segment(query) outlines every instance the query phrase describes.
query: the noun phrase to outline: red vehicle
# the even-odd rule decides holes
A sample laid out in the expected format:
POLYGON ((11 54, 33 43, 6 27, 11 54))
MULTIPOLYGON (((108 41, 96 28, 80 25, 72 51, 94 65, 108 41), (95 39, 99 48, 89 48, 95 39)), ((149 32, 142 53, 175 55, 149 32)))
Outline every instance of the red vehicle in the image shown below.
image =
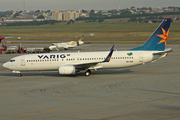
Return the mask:
POLYGON ((0 53, 1 55, 2 51, 6 51, 7 49, 7 47, 5 41, 2 40, 2 48, 0 48, 0 53))
POLYGON ((11 38, 15 38, 13 37, 6 37, 0 36, 0 44, 2 40, 4 39, 11 38))

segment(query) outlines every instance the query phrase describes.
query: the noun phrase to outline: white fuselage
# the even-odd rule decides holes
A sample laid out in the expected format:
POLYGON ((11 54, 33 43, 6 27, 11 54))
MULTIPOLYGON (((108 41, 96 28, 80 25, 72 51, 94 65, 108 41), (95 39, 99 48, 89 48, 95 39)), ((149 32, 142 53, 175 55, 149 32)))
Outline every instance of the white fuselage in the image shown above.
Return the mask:
POLYGON ((3 68, 4 67, 13 71, 32 71, 39 70, 37 71, 50 70, 58 70, 58 67, 62 66, 71 65, 76 65, 96 62, 100 62, 94 66, 89 67, 88 69, 94 69, 117 68, 121 68, 133 66, 142 64, 153 61, 163 56, 159 55, 154 55, 152 54, 156 52, 154 51, 114 51, 110 61, 101 63, 106 57, 108 55, 109 51, 104 51, 106 52, 87 52, 59 53, 53 53, 37 54, 23 55, 12 58, 11 60, 3 64, 3 68))
MULTIPOLYGON (((51 50, 59 48, 67 48, 65 49, 70 48, 72 48, 78 46, 77 42, 73 41, 69 41, 71 42, 59 43, 54 43, 49 46, 50 51, 51 50)), ((79 44, 83 44, 84 42, 83 41, 79 41, 79 44)))

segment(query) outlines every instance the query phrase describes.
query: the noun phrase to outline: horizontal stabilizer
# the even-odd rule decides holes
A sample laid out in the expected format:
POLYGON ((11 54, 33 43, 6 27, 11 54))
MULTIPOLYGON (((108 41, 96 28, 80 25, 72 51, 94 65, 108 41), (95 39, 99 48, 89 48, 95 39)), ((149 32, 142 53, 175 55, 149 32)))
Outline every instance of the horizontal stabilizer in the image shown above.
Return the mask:
POLYGON ((153 53, 153 55, 161 55, 165 53, 168 53, 174 51, 170 48, 168 48, 163 51, 153 53))

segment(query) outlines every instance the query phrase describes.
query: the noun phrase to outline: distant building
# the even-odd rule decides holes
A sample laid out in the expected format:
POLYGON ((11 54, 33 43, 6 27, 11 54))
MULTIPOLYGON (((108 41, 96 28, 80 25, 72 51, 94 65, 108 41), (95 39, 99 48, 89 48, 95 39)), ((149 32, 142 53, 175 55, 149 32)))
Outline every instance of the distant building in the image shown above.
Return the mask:
POLYGON ((79 13, 75 11, 71 11, 69 10, 64 12, 63 13, 63 21, 75 20, 75 19, 79 17, 79 13))
POLYGON ((62 16, 62 12, 56 11, 54 12, 52 12, 52 20, 56 20, 61 21, 63 20, 62 16))
POLYGON ((52 20, 56 20, 67 21, 74 20, 79 17, 79 13, 75 11, 73 11, 67 10, 69 11, 61 12, 58 11, 52 12, 52 20))

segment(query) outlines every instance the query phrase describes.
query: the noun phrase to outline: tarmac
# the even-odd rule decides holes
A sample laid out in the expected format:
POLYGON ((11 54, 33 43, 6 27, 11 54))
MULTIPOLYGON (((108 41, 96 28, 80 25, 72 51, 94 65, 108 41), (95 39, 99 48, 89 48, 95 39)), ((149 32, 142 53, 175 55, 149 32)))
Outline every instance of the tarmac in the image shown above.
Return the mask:
MULTIPOLYGON (((133 120, 131 119, 140 120, 180 120, 180 51, 180 45, 170 45, 168 44, 166 48, 171 48, 175 51, 169 53, 167 57, 157 60, 156 62, 138 66, 121 69, 105 69, 92 72, 91 76, 86 77, 82 71, 76 75, 64 76, 66 75, 59 75, 57 71, 42 71, 22 72, 23 76, 18 78, 18 75, 2 67, 2 64, 14 57, 21 54, 0 54, 0 119, 15 120, 133 120)), ((95 44, 81 49, 80 51, 99 51, 109 50, 112 45, 110 44, 95 44)), ((126 44, 115 45, 115 50, 127 50, 139 46, 138 44, 134 44, 130 45, 126 44)), ((69 50, 67 51, 58 51, 61 52, 76 52, 79 50, 69 50)), ((31 47, 37 47, 34 45, 28 45, 31 47)))

